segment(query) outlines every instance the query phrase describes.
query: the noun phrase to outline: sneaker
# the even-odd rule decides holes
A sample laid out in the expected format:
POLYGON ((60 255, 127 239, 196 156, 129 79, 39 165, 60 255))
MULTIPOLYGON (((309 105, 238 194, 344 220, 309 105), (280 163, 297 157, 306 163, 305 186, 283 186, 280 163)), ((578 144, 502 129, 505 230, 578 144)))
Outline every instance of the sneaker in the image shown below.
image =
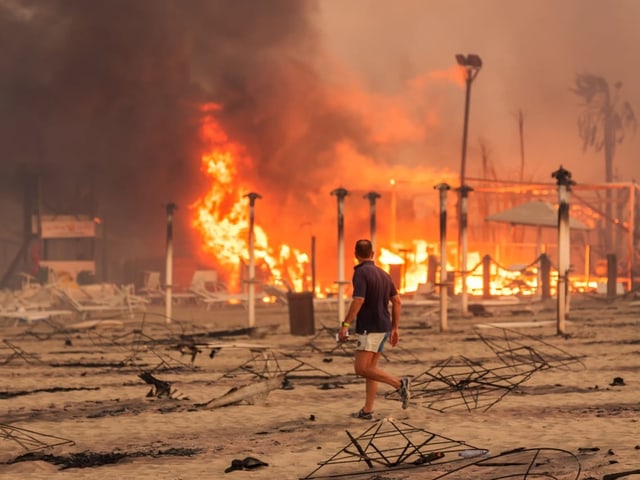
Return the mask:
POLYGON ((355 418, 366 420, 372 420, 373 418, 373 412, 365 412, 362 408, 359 412, 351 414, 355 418))
POLYGON ((407 409, 409 402, 411 398, 410 383, 410 378, 406 377, 401 379, 401 384, 398 390, 402 401, 402 408, 407 409))

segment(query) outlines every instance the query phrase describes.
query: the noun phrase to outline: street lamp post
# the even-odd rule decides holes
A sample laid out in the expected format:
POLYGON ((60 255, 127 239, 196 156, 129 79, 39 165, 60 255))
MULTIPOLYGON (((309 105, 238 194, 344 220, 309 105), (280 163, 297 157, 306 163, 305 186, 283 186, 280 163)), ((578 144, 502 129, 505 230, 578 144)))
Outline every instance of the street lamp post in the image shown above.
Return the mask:
POLYGON ((458 250, 462 284, 461 299, 461 308, 463 316, 468 313, 467 278, 467 212, 466 206, 468 194, 471 188, 465 185, 466 173, 466 159, 470 98, 471 86, 482 66, 482 60, 478 55, 474 54, 463 55, 458 53, 455 57, 458 64, 464 69, 466 89, 465 94, 465 103, 460 174, 459 201, 458 207, 459 219, 459 233, 458 250))

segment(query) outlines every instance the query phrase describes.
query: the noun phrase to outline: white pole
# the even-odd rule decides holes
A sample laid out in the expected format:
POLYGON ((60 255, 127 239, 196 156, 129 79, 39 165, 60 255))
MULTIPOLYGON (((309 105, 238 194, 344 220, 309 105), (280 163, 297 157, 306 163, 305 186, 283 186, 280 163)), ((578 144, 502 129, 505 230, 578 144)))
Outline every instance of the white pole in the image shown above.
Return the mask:
POLYGON ((248 323, 249 327, 255 327, 255 246, 254 223, 254 218, 255 200, 261 198, 262 198, 259 194, 252 192, 244 196, 249 198, 250 212, 249 235, 249 254, 248 305, 248 323))
POLYGON ((635 227, 635 197, 636 189, 635 182, 634 180, 629 188, 629 218, 628 251, 628 285, 629 291, 633 291, 634 287, 633 283, 634 279, 633 271, 634 259, 634 249, 635 227))
MULTIPOLYGON (((537 258, 540 259, 541 255, 543 254, 542 233, 542 227, 538 225, 537 230, 537 258)), ((538 266, 537 278, 537 283, 535 295, 538 299, 542 299, 542 291, 541 287, 542 281, 542 269, 538 266)), ((538 265, 541 265, 539 260, 538 260, 538 265)))
POLYGON ((177 207, 175 203, 170 203, 166 205, 167 220, 166 245, 166 267, 165 278, 166 282, 165 293, 165 322, 168 324, 172 322, 172 290, 173 286, 172 271, 173 249, 173 214, 177 207))
POLYGON ((468 299, 467 276, 467 256, 468 252, 467 233, 467 227, 468 223, 467 218, 467 203, 468 193, 473 188, 463 185, 460 188, 460 231, 459 235, 460 239, 460 269, 462 282, 461 297, 461 311, 463 316, 468 315, 468 299))
POLYGON ((390 208, 391 212, 390 227, 390 231, 391 247, 395 246, 396 241, 397 217, 397 199, 396 182, 395 178, 390 180, 391 190, 391 203, 390 208))
POLYGON ((439 190, 440 204, 440 277, 439 281, 440 287, 440 331, 444 332, 448 330, 447 301, 448 292, 447 291, 446 246, 447 211, 446 206, 447 192, 451 187, 445 183, 440 183, 433 188, 439 190))
POLYGON ((557 179, 559 203, 558 218, 558 272, 557 295, 557 334, 566 334, 566 326, 565 324, 568 306, 567 298, 569 282, 570 258, 570 238, 568 193, 570 185, 574 184, 571 179, 571 173, 561 166, 560 169, 552 173, 552 177, 557 179))
POLYGON ((343 188, 339 188, 332 191, 331 194, 337 196, 337 211, 338 233, 338 300, 338 324, 344 321, 345 313, 344 291, 345 287, 344 270, 344 197, 348 195, 348 191, 343 188))

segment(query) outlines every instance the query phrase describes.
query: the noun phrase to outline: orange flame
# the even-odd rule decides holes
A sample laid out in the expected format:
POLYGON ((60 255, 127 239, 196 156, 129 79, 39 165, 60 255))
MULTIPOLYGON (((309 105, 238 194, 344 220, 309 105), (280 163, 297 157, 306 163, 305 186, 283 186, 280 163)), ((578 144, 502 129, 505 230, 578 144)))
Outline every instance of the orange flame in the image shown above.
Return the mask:
MULTIPOLYGON (((238 165, 253 165, 253 160, 247 152, 244 146, 231 140, 213 115, 222 108, 214 103, 203 106, 203 116, 200 134, 206 150, 201 157, 201 169, 212 180, 210 189, 191 206, 195 211, 194 226, 203 238, 203 252, 217 261, 230 290, 238 290, 244 273, 243 266, 248 264, 249 252, 249 210, 248 203, 244 196, 250 189, 238 180, 238 165)), ((307 256, 285 245, 280 246, 277 256, 272 253, 266 232, 258 224, 254 224, 254 257, 256 265, 256 276, 263 281, 272 281, 283 280, 298 289, 303 287, 305 265, 309 262, 307 256)))
POLYGON ((201 127, 201 136, 208 149, 201 158, 203 172, 212 179, 212 185, 208 192, 194 204, 196 215, 194 225, 203 236, 203 250, 216 258, 222 267, 236 273, 229 281, 233 286, 237 286, 239 279, 238 274, 241 257, 246 255, 247 246, 244 233, 248 227, 248 214, 242 203, 243 190, 235 188, 233 181, 236 175, 236 161, 246 155, 243 146, 231 141, 213 116, 213 112, 217 111, 220 107, 216 105, 208 105, 203 108, 205 113, 201 127))
MULTIPOLYGON (((239 180, 238 166, 244 165, 250 168, 254 163, 244 146, 230 139, 214 116, 221 106, 211 104, 203 107, 201 135, 205 150, 201 157, 201 169, 211 180, 211 187, 194 204, 195 215, 193 225, 202 237, 203 253, 217 261, 221 278, 225 278, 231 291, 239 289, 249 256, 248 246, 249 208, 245 194, 251 190, 239 180)), ((285 244, 272 248, 267 234, 260 225, 254 224, 254 255, 258 280, 264 282, 284 281, 297 291, 309 286, 306 270, 310 262, 307 255, 285 244)), ((398 272, 399 276, 396 280, 402 293, 415 292, 419 285, 427 282, 427 258, 429 254, 438 250, 438 245, 415 239, 407 243, 411 248, 401 249, 402 243, 395 244, 388 248, 381 247, 377 260, 385 270, 398 272)), ((536 278, 526 278, 526 284, 519 274, 493 270, 490 290, 492 295, 523 293, 535 287, 536 278)), ((466 278, 470 294, 481 294, 483 289, 481 270, 476 270, 466 278)), ((480 253, 469 252, 467 270, 473 268, 480 260, 480 253)), ((455 291, 462 289, 459 276, 455 283, 455 291)), ((447 262, 446 268, 450 271, 452 266, 447 262)), ((392 178, 391 182, 394 187, 397 181, 392 178)))

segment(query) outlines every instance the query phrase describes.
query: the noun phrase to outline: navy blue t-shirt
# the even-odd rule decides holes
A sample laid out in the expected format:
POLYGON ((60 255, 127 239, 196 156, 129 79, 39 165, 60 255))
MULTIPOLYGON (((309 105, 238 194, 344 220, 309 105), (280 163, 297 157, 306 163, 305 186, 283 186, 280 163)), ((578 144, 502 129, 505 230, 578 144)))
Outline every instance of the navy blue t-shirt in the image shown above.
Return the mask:
POLYGON ((389 310, 390 298, 398 294, 395 286, 389 274, 375 265, 371 259, 360 263, 354 267, 353 282, 353 297, 365 298, 363 304, 357 315, 356 328, 356 333, 362 334, 366 332, 391 332, 391 316, 389 310))

